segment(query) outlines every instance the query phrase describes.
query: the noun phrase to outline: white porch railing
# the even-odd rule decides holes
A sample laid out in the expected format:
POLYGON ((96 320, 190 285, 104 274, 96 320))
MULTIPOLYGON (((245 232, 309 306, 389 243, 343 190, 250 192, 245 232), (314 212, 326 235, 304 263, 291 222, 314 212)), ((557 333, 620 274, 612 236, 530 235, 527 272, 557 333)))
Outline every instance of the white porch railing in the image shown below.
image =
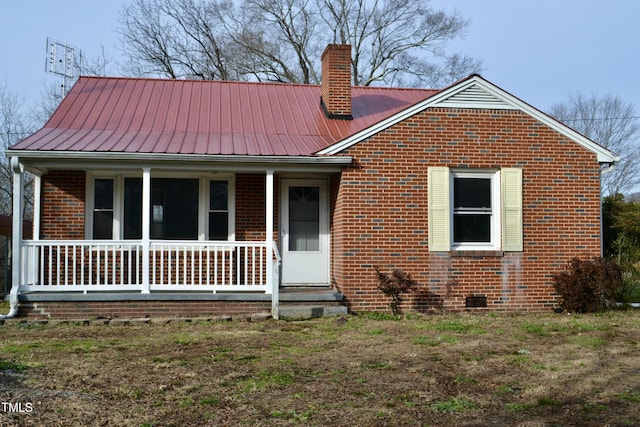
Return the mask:
POLYGON ((47 292, 66 291, 152 291, 255 291, 269 293, 266 264, 270 262, 276 266, 273 280, 277 288, 277 263, 279 259, 276 247, 263 241, 256 242, 151 241, 149 249, 149 277, 143 277, 143 244, 139 241, 72 240, 56 241, 41 240, 37 241, 23 241, 20 247, 20 292, 43 291, 47 292))

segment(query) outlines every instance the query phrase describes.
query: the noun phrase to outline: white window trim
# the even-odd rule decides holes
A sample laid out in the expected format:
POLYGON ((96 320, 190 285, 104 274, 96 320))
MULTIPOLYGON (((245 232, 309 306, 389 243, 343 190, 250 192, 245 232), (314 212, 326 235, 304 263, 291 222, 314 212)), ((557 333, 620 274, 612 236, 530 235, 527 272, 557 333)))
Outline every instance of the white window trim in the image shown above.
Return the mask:
MULTIPOLYGON (((199 178, 198 236, 198 241, 207 241, 208 231, 208 216, 210 181, 228 181, 228 242, 235 241, 235 175, 229 174, 210 175, 174 173, 157 173, 152 175, 152 178, 199 178)), ((124 178, 141 178, 143 174, 116 174, 109 172, 93 172, 86 174, 85 229, 85 235, 89 240, 93 239, 93 216, 95 197, 94 180, 110 178, 114 180, 114 201, 113 240, 124 240, 123 235, 122 219, 124 214, 124 178)))
POLYGON ((502 230, 501 223, 501 214, 502 210, 501 201, 501 179, 499 170, 468 170, 451 170, 449 175, 450 225, 450 232, 451 250, 458 251, 472 251, 501 250, 501 234, 502 230), (491 201, 492 205, 491 222, 491 241, 486 243, 476 242, 455 242, 454 237, 454 208, 453 204, 454 196, 454 177, 463 178, 489 178, 491 181, 491 201))

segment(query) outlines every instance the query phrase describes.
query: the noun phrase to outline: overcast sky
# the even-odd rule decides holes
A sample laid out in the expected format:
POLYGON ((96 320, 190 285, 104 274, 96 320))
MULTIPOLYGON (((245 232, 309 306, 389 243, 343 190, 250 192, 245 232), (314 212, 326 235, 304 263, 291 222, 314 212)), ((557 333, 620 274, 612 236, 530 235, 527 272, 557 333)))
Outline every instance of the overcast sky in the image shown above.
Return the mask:
MULTIPOLYGON (((640 14, 640 1, 627 0, 432 0, 432 6, 450 11, 456 10, 471 21, 466 39, 454 42, 451 50, 468 54, 482 60, 484 64, 483 77, 539 109, 548 110, 551 105, 566 100, 569 94, 577 92, 615 95, 632 104, 640 111, 640 85, 638 79, 640 55, 640 26, 637 21, 640 14)), ((101 45, 117 59, 116 45, 118 38, 116 31, 118 13, 127 0, 22 0, 3 2, 0 18, 0 85, 19 95, 28 107, 36 101, 46 82, 56 81, 55 77, 45 74, 45 56, 46 38, 50 37, 81 49, 87 58, 99 56, 101 45)))

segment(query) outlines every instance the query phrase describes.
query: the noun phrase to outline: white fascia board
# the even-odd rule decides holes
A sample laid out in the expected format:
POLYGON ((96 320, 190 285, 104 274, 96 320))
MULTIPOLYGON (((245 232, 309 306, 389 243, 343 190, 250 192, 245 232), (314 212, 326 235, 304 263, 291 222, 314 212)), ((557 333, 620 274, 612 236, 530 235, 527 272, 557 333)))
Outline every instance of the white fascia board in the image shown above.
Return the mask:
POLYGON ((168 169, 192 169, 196 167, 211 167, 217 170, 235 171, 239 170, 248 171, 252 170, 261 171, 268 169, 274 170, 290 170, 301 169, 307 171, 339 171, 344 166, 352 163, 352 157, 348 156, 259 156, 225 155, 169 154, 90 152, 52 151, 22 150, 7 150, 7 156, 17 158, 29 168, 36 168, 44 170, 54 168, 64 168, 88 170, 101 167, 128 169, 146 167, 168 169))
POLYGON ((555 130, 596 154, 599 163, 616 163, 620 157, 553 118, 496 86, 479 76, 475 75, 465 80, 436 94, 429 98, 411 106, 395 115, 377 123, 370 127, 322 150, 316 153, 322 155, 334 155, 353 145, 370 137, 430 107, 438 107, 441 103, 444 108, 452 108, 446 105, 446 100, 475 85, 478 86, 491 95, 504 102, 503 106, 478 102, 470 102, 466 104, 457 104, 457 108, 463 108, 478 109, 478 108, 519 110, 555 130))
POLYGON ((609 150, 593 141, 566 125, 534 107, 483 79, 476 76, 476 83, 495 96, 501 98, 506 102, 512 105, 515 109, 519 110, 544 124, 554 130, 563 135, 596 154, 598 162, 603 163, 615 163, 621 158, 609 150))

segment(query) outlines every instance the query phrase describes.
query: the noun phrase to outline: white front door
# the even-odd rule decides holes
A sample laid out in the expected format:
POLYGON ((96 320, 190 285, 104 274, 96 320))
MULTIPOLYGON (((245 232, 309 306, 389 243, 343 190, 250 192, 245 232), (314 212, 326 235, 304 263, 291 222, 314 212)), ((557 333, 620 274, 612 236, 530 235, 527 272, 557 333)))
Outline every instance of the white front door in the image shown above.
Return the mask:
POLYGON ((282 263, 281 278, 283 286, 328 286, 329 282, 329 213, 327 187, 327 181, 318 179, 283 179, 281 189, 281 214, 280 218, 282 263))

